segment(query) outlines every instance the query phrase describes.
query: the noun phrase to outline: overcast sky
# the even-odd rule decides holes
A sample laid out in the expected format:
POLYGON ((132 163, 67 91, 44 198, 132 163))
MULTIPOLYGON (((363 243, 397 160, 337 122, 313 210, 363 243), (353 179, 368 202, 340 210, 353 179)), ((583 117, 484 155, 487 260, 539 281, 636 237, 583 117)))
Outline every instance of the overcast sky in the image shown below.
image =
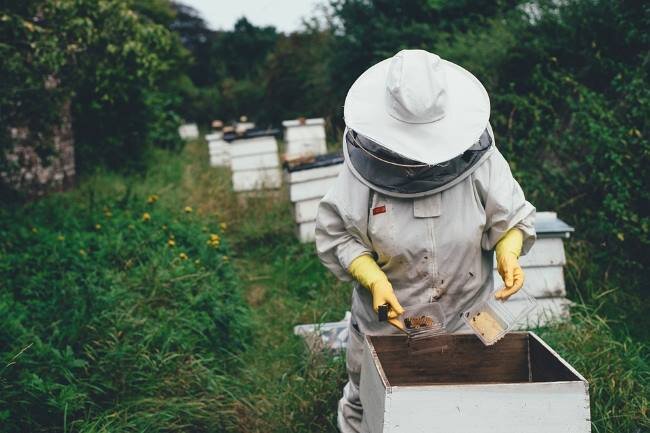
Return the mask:
POLYGON ((313 15, 315 6, 324 0, 200 0, 179 0, 179 2, 190 6, 199 11, 210 28, 217 30, 231 30, 238 18, 245 16, 252 23, 258 26, 273 25, 280 31, 289 32, 300 29, 301 17, 308 17, 313 15))

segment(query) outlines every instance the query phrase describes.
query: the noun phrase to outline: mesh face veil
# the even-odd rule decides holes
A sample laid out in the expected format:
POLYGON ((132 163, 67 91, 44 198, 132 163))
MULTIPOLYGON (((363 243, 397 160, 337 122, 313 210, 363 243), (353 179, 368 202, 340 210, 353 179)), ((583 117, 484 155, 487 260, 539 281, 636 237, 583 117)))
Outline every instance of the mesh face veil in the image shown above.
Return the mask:
POLYGON ((346 152, 350 162, 354 168, 366 181, 382 190, 403 195, 419 195, 440 188, 456 179, 475 165, 490 148, 492 144, 492 139, 487 128, 483 132, 478 141, 462 154, 450 160, 439 164, 431 165, 408 159, 380 145, 367 137, 349 129, 345 132, 346 152))

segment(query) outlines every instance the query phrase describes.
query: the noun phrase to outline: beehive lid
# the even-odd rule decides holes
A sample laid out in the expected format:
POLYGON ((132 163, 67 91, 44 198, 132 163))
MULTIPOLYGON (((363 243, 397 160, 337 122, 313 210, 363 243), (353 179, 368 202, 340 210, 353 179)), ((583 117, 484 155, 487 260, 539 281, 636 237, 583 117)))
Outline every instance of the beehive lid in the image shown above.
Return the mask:
POLYGON ((283 121, 282 124, 285 127, 308 126, 321 125, 325 124, 324 118, 312 118, 310 119, 303 119, 301 122, 301 119, 289 120, 283 121))
POLYGON ((228 142, 233 142, 238 140, 256 138, 270 136, 276 136, 280 134, 280 131, 276 129, 269 129, 265 130, 247 130, 242 134, 238 134, 234 132, 223 133, 223 139, 228 142))
POLYGON ((538 238, 560 237, 565 238, 569 238, 571 233, 575 232, 575 229, 557 217, 556 212, 540 212, 536 213, 535 228, 538 238))
POLYGON ((336 153, 334 154, 328 154, 315 156, 307 161, 302 163, 292 164, 290 162, 284 163, 289 173, 305 170, 330 166, 343 163, 344 159, 341 153, 336 153))

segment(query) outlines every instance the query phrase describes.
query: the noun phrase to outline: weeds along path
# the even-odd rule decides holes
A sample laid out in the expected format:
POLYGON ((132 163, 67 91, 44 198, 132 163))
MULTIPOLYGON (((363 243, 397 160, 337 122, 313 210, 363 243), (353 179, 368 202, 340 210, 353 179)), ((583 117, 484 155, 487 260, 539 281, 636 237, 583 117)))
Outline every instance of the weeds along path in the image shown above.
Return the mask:
POLYGON ((328 356, 310 356, 301 340, 293 335, 293 326, 301 323, 340 320, 349 305, 349 287, 334 280, 321 265, 316 256, 313 244, 302 245, 295 238, 290 204, 285 190, 272 191, 241 197, 231 191, 229 170, 209 167, 206 144, 197 141, 188 144, 185 152, 187 157, 181 187, 183 200, 208 217, 215 215, 228 224, 226 236, 235 254, 234 263, 245 289, 248 302, 251 306, 254 335, 242 357, 243 371, 239 377, 232 377, 226 389, 232 392, 233 402, 231 424, 226 426, 228 431, 245 432, 293 432, 336 431, 335 423, 336 407, 344 377, 344 365, 341 359, 333 359, 328 356))

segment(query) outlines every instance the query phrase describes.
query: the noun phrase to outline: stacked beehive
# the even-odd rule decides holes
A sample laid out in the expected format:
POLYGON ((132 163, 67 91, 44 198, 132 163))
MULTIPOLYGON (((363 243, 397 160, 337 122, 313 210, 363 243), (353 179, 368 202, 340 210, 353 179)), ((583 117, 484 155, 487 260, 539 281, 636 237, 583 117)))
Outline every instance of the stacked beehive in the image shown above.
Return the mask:
POLYGON ((307 156, 314 156, 321 155, 326 153, 326 139, 324 125, 325 123, 323 118, 306 119, 302 118, 300 119, 283 121, 285 132, 284 136, 286 144, 285 160, 290 160, 307 156))
POLYGON ((279 131, 274 130, 266 131, 248 131, 241 135, 234 133, 224 134, 224 139, 228 144, 232 174, 233 189, 237 192, 251 191, 255 190, 279 188, 282 181, 278 155, 278 145, 275 137, 279 131))
MULTIPOLYGON (((563 243, 563 239, 568 238, 574 229, 558 218, 555 212, 538 212, 536 218, 537 241, 528 253, 520 258, 520 262, 525 274, 524 288, 530 295, 536 297, 537 307, 528 317, 528 321, 519 325, 523 329, 529 326, 543 325, 553 321, 565 319, 569 316, 570 301, 566 297, 566 291, 563 270, 566 260, 563 243)), ((503 281, 496 271, 496 260, 494 266, 494 280, 495 288, 503 288, 503 281)), ((518 301, 514 299, 508 302, 517 303, 518 301)))
POLYGON ((314 158, 309 162, 287 166, 285 180, 288 185, 290 200, 293 204, 297 235, 301 242, 310 242, 314 240, 315 223, 319 202, 329 189, 338 175, 342 167, 343 157, 337 154, 331 155, 321 155, 314 158))
POLYGON ((210 162, 210 166, 228 166, 230 163, 230 157, 228 143, 223 138, 223 132, 217 131, 207 135, 205 137, 208 143, 210 162))

